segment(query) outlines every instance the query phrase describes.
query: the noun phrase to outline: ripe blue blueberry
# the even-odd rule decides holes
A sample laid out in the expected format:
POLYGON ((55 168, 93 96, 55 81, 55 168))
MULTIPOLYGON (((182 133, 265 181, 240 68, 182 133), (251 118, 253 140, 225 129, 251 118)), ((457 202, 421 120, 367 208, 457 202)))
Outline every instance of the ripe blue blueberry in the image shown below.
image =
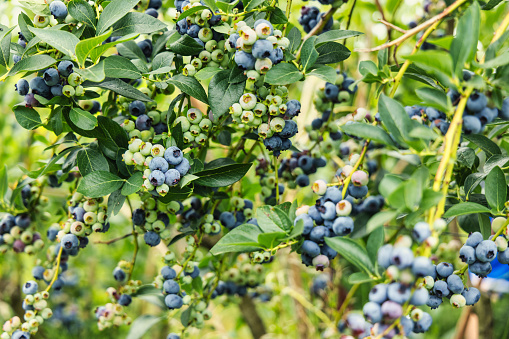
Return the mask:
POLYGON ((309 185, 310 181, 308 175, 304 174, 301 174, 297 176, 296 180, 296 184, 300 187, 305 187, 309 185))
POLYGON ((167 172, 169 167, 169 165, 167 161, 162 157, 154 157, 150 162, 149 167, 151 171, 159 170, 159 171, 163 172, 167 172))
POLYGON ((152 8, 148 8, 144 13, 153 17, 156 18, 158 17, 158 13, 157 10, 156 10, 152 8))
POLYGON ((271 41, 262 39, 258 39, 254 44, 252 50, 252 54, 255 58, 259 59, 268 58, 270 57, 273 49, 273 45, 271 41))
POLYGON ((24 294, 31 295, 37 293, 38 287, 38 286, 37 282, 31 280, 29 281, 28 281, 23 285, 22 290, 24 294))
POLYGON ((77 206, 79 207, 75 207, 72 212, 72 217, 77 221, 83 222, 84 220, 84 216, 86 212, 84 208, 77 206))
POLYGON ((175 186, 179 183, 181 178, 180 173, 178 170, 174 169, 170 169, 165 173, 164 178, 165 176, 164 181, 168 186, 175 186))
POLYGON ((476 254, 476 258, 480 261, 485 262, 489 262, 493 261, 496 257, 497 253, 497 247, 494 241, 490 240, 484 240, 477 246, 475 250, 476 254))
POLYGON ((319 211, 316 205, 314 205, 310 207, 308 211, 308 215, 318 224, 324 223, 323 222, 323 220, 319 211))
POLYGON ((412 264, 412 273, 418 277, 433 276, 435 275, 435 269, 430 259, 426 257, 422 256, 416 258, 415 259, 412 264))
POLYGON ((188 276, 189 276, 194 279, 195 278, 199 276, 200 272, 199 268, 196 266, 194 266, 193 269, 193 271, 189 273, 190 272, 185 272, 185 275, 188 276))
POLYGON ((180 339, 180 336, 179 335, 174 333, 170 333, 166 338, 167 339, 180 339))
POLYGON ((145 211, 142 209, 135 209, 133 212, 132 218, 133 222, 134 225, 139 226, 143 225, 145 222, 145 211))
POLYGON ((325 86, 325 96, 328 100, 332 101, 336 101, 339 93, 339 87, 331 83, 327 82, 325 86))
POLYGON ((23 331, 19 330, 15 330, 12 334, 11 339, 30 339, 30 333, 23 331))
POLYGON ((487 103, 487 99, 485 95, 481 93, 477 92, 473 92, 469 97, 467 101, 467 109, 472 112, 479 112, 483 110, 486 107, 487 103))
POLYGON ((360 199, 366 196, 368 192, 368 187, 366 186, 361 186, 349 185, 348 190, 348 194, 355 198, 360 199))
POLYGON ((498 255, 498 259, 499 263, 504 264, 509 264, 509 248, 502 252, 499 252, 498 255))
POLYGON ((166 306, 170 309, 180 309, 183 305, 183 301, 181 297, 175 294, 168 294, 165 298, 165 302, 166 306))
POLYGON ((42 280, 44 277, 44 271, 45 271, 44 267, 40 266, 35 266, 32 270, 32 274, 34 278, 34 279, 38 280, 42 280))
MULTIPOLYGON (((294 99, 291 100, 290 100, 286 103, 287 109, 287 110, 285 114, 289 117, 293 117, 298 116, 299 112, 300 114, 301 105, 299 101, 294 99)), ((508 110, 509 112, 509 108, 508 106, 508 110)), ((508 105, 509 107, 509 102, 508 105)))
POLYGON ((195 24, 194 24, 190 26, 187 31, 187 35, 188 35, 193 38, 198 38, 198 35, 201 28, 199 25, 195 24))
POLYGON ((296 223, 300 220, 303 220, 304 230, 303 229, 303 234, 306 235, 310 234, 310 233, 314 226, 314 222, 312 218, 307 214, 302 214, 298 216, 297 216, 295 220, 294 221, 294 226, 298 224, 296 223))
POLYGON ((437 281, 436 281, 434 285, 433 290, 436 296, 441 297, 446 297, 448 296, 450 292, 448 288, 448 284, 445 281, 439 280, 437 281))
POLYGON ((48 86, 53 86, 57 85, 60 79, 59 74, 57 70, 53 68, 49 68, 44 72, 43 77, 43 78, 45 82, 48 86))
POLYGON ((465 298, 466 302, 466 305, 470 306, 475 304, 476 303, 480 300, 481 295, 480 291, 476 288, 475 287, 471 287, 463 290, 464 291, 460 294, 465 298))
POLYGON ((37 94, 42 96, 44 97, 48 97, 51 93, 50 88, 45 82, 43 78, 39 77, 35 77, 30 81, 29 86, 30 87, 33 94, 37 94))
POLYGON ((396 265, 399 269, 403 269, 408 267, 411 266, 413 261, 414 257, 412 250, 408 248, 404 247, 397 247, 393 249, 391 256, 391 264, 396 265))
POLYGON ((340 203, 338 202, 342 200, 342 194, 341 190, 337 187, 336 186, 332 186, 327 188, 325 193, 324 196, 324 200, 328 200, 334 203, 335 204, 340 203))
POLYGON ((480 132, 482 127, 481 120, 477 117, 468 115, 463 117, 463 130, 465 134, 476 134, 480 132))
POLYGON ((150 0, 148 6, 148 8, 159 9, 162 7, 162 0, 150 0))
POLYGON ((436 295, 429 295, 429 297, 426 303, 426 305, 432 309, 435 309, 439 307, 442 303, 442 297, 440 297, 436 295))
POLYGON ((352 218, 348 217, 337 217, 334 221, 332 228, 334 232, 337 236, 344 236, 349 234, 353 231, 354 227, 354 223, 352 218))
POLYGON ((52 16, 53 15, 55 19, 65 19, 68 13, 68 11, 66 6, 62 1, 56 0, 52 2, 51 2, 49 6, 50 11, 52 16))
POLYGON ((336 207, 334 203, 330 201, 326 201, 319 209, 321 212, 321 217, 325 220, 331 220, 335 219, 336 215, 336 207))
POLYGON ((391 259, 393 250, 393 246, 390 244, 386 244, 381 247, 378 251, 377 257, 378 265, 385 269, 389 267, 391 264, 391 259))
POLYGON ((471 234, 470 234, 466 242, 464 244, 475 248, 480 243, 483 241, 483 237, 481 233, 479 232, 475 232, 471 234))
POLYGON ((125 271, 118 267, 116 267, 113 272, 113 276, 115 280, 119 282, 123 282, 126 278, 126 274, 125 271))
POLYGON ((414 330, 412 330, 416 333, 423 333, 429 330, 430 327, 432 323, 432 318, 428 313, 424 312, 422 316, 414 325, 414 330))
POLYGON ((57 69, 58 67, 58 71, 62 76, 67 77, 72 73, 73 73, 73 69, 74 65, 71 61, 67 60, 64 60, 59 63, 57 69))
POLYGON ((28 94, 30 88, 29 85, 28 81, 25 79, 20 79, 15 86, 16 90, 17 91, 19 95, 26 96, 24 95, 28 94))
POLYGON ((164 280, 175 279, 176 277, 176 273, 174 269, 168 266, 164 266, 161 270, 161 274, 164 280))
POLYGON ((400 304, 390 300, 384 302, 381 306, 382 313, 384 317, 390 320, 393 320, 398 318, 402 316, 403 312, 402 306, 400 304))
POLYGON ((152 247, 157 246, 161 241, 161 240, 160 236, 156 233, 152 231, 150 231, 144 234, 144 239, 147 245, 151 246, 152 247))
POLYGON ((314 242, 310 240, 305 240, 303 243, 301 248, 303 252, 307 254, 312 257, 315 257, 319 255, 320 253, 320 248, 317 243, 314 242))
POLYGON ((254 56, 241 50, 237 50, 235 53, 235 57, 234 58, 235 62, 241 69, 246 70, 250 70, 254 69, 255 64, 256 60, 254 56))
POLYGON ((455 274, 451 274, 447 279, 447 286, 450 291, 454 294, 459 294, 463 292, 464 288, 463 282, 461 278, 457 275, 455 274))
POLYGON ((141 131, 148 130, 150 129, 152 122, 152 120, 148 115, 144 114, 142 115, 140 115, 136 120, 135 124, 137 129, 141 131))
POLYGON ((499 117, 504 120, 509 120, 509 98, 505 98, 502 104, 502 108, 499 111, 499 117))
POLYGON ((454 268, 452 264, 445 262, 441 262, 443 263, 439 263, 436 268, 436 271, 439 276, 443 278, 446 278, 452 274, 453 274, 454 268))
POLYGON ((169 279, 169 280, 164 281, 163 286, 163 290, 168 294, 178 294, 180 291, 180 287, 178 283, 174 280, 169 279))
POLYGON ((71 250, 77 248, 79 245, 79 241, 76 235, 72 234, 67 234, 62 237, 61 244, 65 250, 71 250))
POLYGON ((171 146, 165 150, 164 155, 165 160, 171 165, 177 165, 181 163, 183 158, 183 154, 181 150, 177 147, 175 146, 171 146))
POLYGON ((188 159, 184 158, 183 158, 180 164, 176 165, 175 168, 180 174, 181 177, 185 176, 188 172, 190 168, 190 164, 188 159))
POLYGON ((311 231, 309 235, 310 240, 315 242, 317 243, 321 243, 323 242, 325 237, 329 237, 330 233, 329 229, 327 227, 321 226, 315 226, 311 231))
POLYGON ((223 226, 224 226, 229 229, 233 229, 235 227, 236 219, 235 221, 235 216, 230 212, 224 211, 226 212, 222 212, 219 218, 219 219, 223 226))
POLYGON ((146 57, 150 57, 152 53, 152 44, 151 40, 147 39, 144 40, 137 43, 138 46, 138 48, 139 46, 143 53, 146 57))
POLYGON ((271 61, 273 66, 281 62, 284 58, 284 54, 282 49, 278 47, 279 48, 272 49, 270 56, 268 57, 271 61))
POLYGON ((485 262, 477 261, 470 265, 469 266, 469 271, 473 273, 480 277, 486 277, 492 271, 492 267, 490 262, 485 262))
POLYGON ((429 224, 425 222, 418 222, 414 227, 412 234, 413 238, 419 243, 421 243, 431 236, 431 232, 429 224))
POLYGON ((264 141, 264 146, 270 151, 277 151, 281 149, 282 145, 282 139, 278 136, 271 136, 273 137, 266 138, 264 141))
POLYGON ((382 313, 381 308, 379 304, 374 302, 367 302, 363 307, 363 311, 364 315, 369 322, 374 323, 380 322, 382 319, 382 313))
POLYGON ((118 301, 119 305, 124 306, 129 306, 132 301, 132 297, 130 295, 126 294, 122 294, 119 299, 118 301))
POLYGON ((129 113, 132 115, 137 117, 141 115, 145 114, 146 110, 146 106, 145 105, 142 101, 138 100, 135 100, 129 104, 129 113))
POLYGON ((421 306, 426 304, 429 298, 429 294, 427 289, 422 287, 421 288, 417 288, 412 295, 409 303, 415 306, 421 306))
POLYGON ((51 87, 50 89, 51 95, 56 96, 54 97, 63 96, 63 86, 59 84, 56 85, 51 87))
POLYGON ((475 248, 472 247, 467 245, 464 245, 460 250, 459 255, 460 259, 465 263, 470 264, 474 263, 476 261, 475 248))
POLYGON ((337 252, 326 244, 324 244, 320 247, 320 251, 322 255, 324 255, 330 260, 334 259, 337 255, 337 252))
POLYGON ((165 182, 165 173, 162 173, 164 172, 157 170, 155 170, 151 172, 148 178, 151 184, 156 187, 163 185, 165 182))
POLYGON ((388 285, 387 292, 388 299, 398 303, 401 304, 405 303, 406 301, 410 299, 411 295, 411 290, 409 287, 397 282, 395 282, 388 285))
POLYGON ((387 300, 387 290, 388 286, 385 284, 376 284, 370 291, 368 296, 370 301, 373 302, 380 304, 387 300))

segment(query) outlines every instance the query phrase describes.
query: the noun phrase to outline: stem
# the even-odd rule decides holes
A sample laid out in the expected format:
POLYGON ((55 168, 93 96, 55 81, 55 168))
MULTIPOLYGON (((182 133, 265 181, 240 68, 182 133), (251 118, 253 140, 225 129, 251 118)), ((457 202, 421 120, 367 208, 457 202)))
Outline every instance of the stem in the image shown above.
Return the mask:
POLYGON ((421 24, 412 29, 407 31, 404 35, 392 41, 373 48, 367 48, 355 49, 354 52, 371 52, 380 50, 396 45, 400 44, 409 38, 430 26, 436 22, 439 21, 450 14, 468 0, 457 0, 443 11, 443 12, 433 17, 421 24))
POLYGON ((105 244, 109 245, 115 242, 126 238, 135 234, 131 233, 129 233, 119 237, 106 241, 96 241, 93 243, 98 244, 105 244))
POLYGON ((55 266, 55 272, 53 277, 51 281, 45 290, 46 292, 50 292, 49 291, 56 280, 57 280, 59 269, 61 258, 63 251, 63 246, 60 246, 60 248, 59 252, 57 256, 57 261, 55 266))
POLYGON ((335 326, 332 322, 324 312, 315 306, 310 302, 300 293, 289 287, 286 287, 281 290, 281 294, 287 294, 294 298, 296 300, 303 306, 307 309, 314 312, 324 323, 326 323, 331 327, 335 326))
POLYGON ((346 195, 347 190, 349 184, 351 180, 351 177, 353 174, 358 168, 362 162, 364 158, 367 151, 368 146, 370 142, 369 138, 365 143, 360 156, 358 160, 355 164, 350 173, 344 181, 343 185, 342 196, 343 200, 346 195))
MULTIPOLYGON (((136 233, 134 223, 132 226, 132 233, 131 233, 134 237, 134 244, 133 259, 132 259, 130 268, 128 274, 127 281, 131 280, 132 275, 136 261, 137 256, 139 248, 138 239, 138 234, 136 233)), ((133 210, 131 202, 128 196, 126 199, 132 215, 133 210)))
POLYGON ((406 33, 408 31, 395 25, 389 22, 384 19, 380 19, 380 22, 387 26, 393 29, 402 33, 406 33))
POLYGON ((277 251, 280 249, 288 247, 298 242, 298 240, 292 240, 294 241, 290 241, 286 243, 281 244, 271 249, 272 252, 277 251))
POLYGON ((187 267, 189 263, 194 257, 197 251, 200 246, 201 242, 203 238, 203 233, 201 233, 199 237, 199 239, 195 245, 196 245, 193 250, 193 251, 190 255, 186 260, 182 266, 182 270, 180 270, 175 279, 176 281, 180 276, 183 273, 187 267))
POLYGON ((360 284, 356 283, 358 284, 354 284, 348 293, 339 310, 338 313, 335 318, 335 323, 337 323, 340 321, 350 302, 360 285, 360 284))
POLYGON ((509 11, 504 18, 500 26, 495 32, 495 33, 491 42, 492 43, 499 39, 503 34, 509 25, 509 11))
POLYGON ((274 164, 275 177, 276 181, 276 205, 278 205, 280 200, 279 183, 278 173, 277 162, 277 158, 274 154, 273 156, 274 164))

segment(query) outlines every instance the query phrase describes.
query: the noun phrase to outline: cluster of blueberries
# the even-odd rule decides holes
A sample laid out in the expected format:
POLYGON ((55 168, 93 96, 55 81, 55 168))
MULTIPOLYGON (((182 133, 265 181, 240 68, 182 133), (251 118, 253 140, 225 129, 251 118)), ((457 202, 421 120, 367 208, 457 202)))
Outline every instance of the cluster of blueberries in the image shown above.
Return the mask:
MULTIPOLYGON (((161 274, 164 280, 163 287, 163 292, 165 295, 165 303, 168 309, 180 309, 184 304, 182 295, 179 283, 176 281, 177 275, 175 270, 169 266, 164 266, 161 271, 161 274)), ((198 272, 199 275, 199 269, 198 272)))
POLYGON ((39 326, 43 324, 43 322, 51 318, 53 314, 52 310, 48 306, 47 300, 49 297, 49 293, 45 291, 38 292, 38 286, 37 282, 31 280, 24 283, 21 291, 26 295, 23 303, 25 311, 23 323, 20 318, 16 316, 6 321, 2 327, 3 332, 0 336, 1 339, 30 339, 30 337, 38 332, 39 326))
POLYGON ((252 201, 248 199, 244 199, 237 197, 232 197, 230 201, 231 211, 223 211, 219 216, 219 220, 222 225, 228 229, 231 230, 249 221, 253 219, 254 211, 254 205, 252 201))
POLYGON ((308 186, 310 183, 309 175, 316 173, 317 169, 327 166, 327 160, 323 157, 312 157, 309 151, 302 151, 300 152, 292 152, 291 157, 289 158, 282 159, 281 164, 278 170, 278 175, 287 181, 289 188, 304 187, 308 186))
POLYGON ((137 170, 143 171, 145 180, 143 185, 148 191, 157 196, 163 196, 167 194, 170 188, 178 185, 180 181, 188 172, 190 168, 190 163, 183 153, 178 147, 174 146, 166 148, 160 144, 153 145, 149 142, 145 142, 138 138, 134 138, 129 141, 128 150, 123 154, 123 158, 126 165, 136 165, 137 170))
POLYGON ((161 239, 165 239, 170 236, 168 229, 170 222, 168 213, 164 211, 158 211, 155 207, 156 205, 152 198, 149 202, 144 202, 143 208, 138 208, 133 211, 132 216, 133 225, 144 234, 144 240, 150 247, 157 246, 161 241, 161 239), (153 208, 148 208, 153 206, 153 208))
MULTIPOLYGON (((326 14, 320 12, 319 8, 312 6, 303 6, 301 9, 301 15, 298 20, 299 23, 303 28, 306 33, 309 33, 320 21, 326 14)), ((333 18, 331 17, 324 26, 322 32, 326 32, 332 29, 334 24, 333 18)))
MULTIPOLYGON (((219 282, 217 287, 212 293, 211 297, 214 298, 223 295, 235 296, 233 295, 243 296, 248 294, 248 289, 254 289, 262 283, 264 279, 263 270, 263 266, 259 264, 255 264, 245 263, 239 268, 232 267, 223 274, 224 280, 219 282)), ((266 293, 258 293, 253 295, 261 296, 266 293)), ((263 296, 262 300, 265 300, 263 296)))
POLYGON ((10 249, 17 253, 24 252, 28 254, 33 254, 44 247, 44 242, 41 238, 41 235, 37 232, 32 232, 29 228, 31 224, 31 219, 29 214, 23 213, 15 216, 10 214, 5 215, 0 222, 0 253, 4 253, 10 249))
MULTIPOLYGON (((24 96, 26 107, 38 107, 40 104, 35 95, 38 95, 48 100, 54 97, 59 97, 63 96, 70 97, 82 97, 85 93, 85 89, 81 85, 83 78, 78 74, 73 72, 74 65, 71 61, 65 60, 60 62, 56 68, 48 68, 39 76, 34 77, 29 83, 26 79, 20 79, 15 87, 18 94, 24 96)), ((92 104, 87 106, 91 114, 95 114, 100 110, 100 106, 97 101, 92 104)))
POLYGON ((160 112, 156 110, 151 110, 147 112, 147 108, 146 104, 138 100, 134 100, 127 105, 127 109, 133 120, 127 118, 121 125, 128 134, 130 138, 138 138, 144 141, 148 141, 156 134, 168 133, 168 127, 166 123, 167 112, 160 112))
POLYGON ((494 241, 490 239, 484 240, 482 234, 479 232, 472 232, 469 236, 463 247, 460 250, 459 254, 462 261, 468 264, 469 271, 480 277, 486 277, 492 270, 491 262, 497 257, 497 252, 501 251, 498 259, 501 263, 509 263, 509 251, 507 251, 507 240, 503 237, 497 237, 494 241))
POLYGON ((211 112, 209 112, 209 117, 203 114, 199 109, 195 108, 189 108, 187 111, 185 116, 180 116, 174 121, 173 128, 180 123, 183 134, 184 144, 190 144, 195 143, 199 145, 204 145, 208 138, 213 126, 212 120, 208 118, 212 118, 211 112))
POLYGON ((155 18, 157 18, 159 14, 158 11, 162 6, 162 0, 150 0, 148 4, 147 9, 143 12, 155 18))
POLYGON ((337 75, 335 83, 326 82, 325 86, 317 90, 314 100, 314 104, 318 111, 324 112, 330 109, 332 104, 344 103, 350 101, 357 91, 358 87, 357 85, 354 85, 355 81, 354 79, 348 76, 346 72, 337 71, 337 75))

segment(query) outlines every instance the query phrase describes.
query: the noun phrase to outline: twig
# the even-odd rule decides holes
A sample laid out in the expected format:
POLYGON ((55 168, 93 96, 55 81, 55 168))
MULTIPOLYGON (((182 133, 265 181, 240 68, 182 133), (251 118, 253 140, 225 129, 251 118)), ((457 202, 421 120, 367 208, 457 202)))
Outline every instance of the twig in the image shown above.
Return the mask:
POLYGON ((126 238, 133 235, 133 233, 129 233, 119 237, 106 241, 96 241, 93 243, 98 244, 105 244, 109 245, 115 242, 126 238))
POLYGON ((353 174, 358 168, 362 162, 367 151, 368 145, 369 147, 370 139, 366 140, 360 156, 359 158, 353 167, 350 173, 344 181, 343 185, 342 196, 343 200, 345 198, 349 183, 350 183, 351 179, 351 177, 353 174))
POLYGON ((393 29, 402 33, 406 33, 408 31, 395 25, 389 22, 384 19, 380 19, 380 22, 388 27, 393 29))
POLYGON ((51 288, 56 280, 57 280, 61 258, 63 251, 63 246, 61 245, 59 252, 57 256, 57 261, 55 266, 54 267, 55 270, 54 275, 51 281, 47 287, 45 291, 48 292, 51 288))
POLYGON ((338 323, 341 319, 345 312, 350 302, 360 285, 359 283, 355 284, 354 284, 348 293, 339 310, 335 318, 335 323, 338 323))
POLYGON ((392 41, 378 46, 373 48, 367 48, 355 49, 354 52, 369 52, 378 51, 392 46, 401 44, 404 41, 430 26, 436 22, 442 19, 450 14, 460 6, 468 0, 458 0, 447 7, 444 11, 412 29, 408 30, 405 34, 398 38, 392 41))

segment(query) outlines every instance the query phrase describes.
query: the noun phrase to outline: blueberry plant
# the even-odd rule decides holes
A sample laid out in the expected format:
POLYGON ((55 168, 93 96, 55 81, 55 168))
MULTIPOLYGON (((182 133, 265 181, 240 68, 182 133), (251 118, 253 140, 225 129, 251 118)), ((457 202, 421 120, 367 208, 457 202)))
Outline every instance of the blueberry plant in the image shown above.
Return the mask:
MULTIPOLYGON (((21 10, 14 26, 0 25, 0 63, 6 90, 16 103, 8 110, 32 138, 27 152, 38 152, 36 162, 27 161, 14 169, 5 165, 0 171, 0 276, 19 274, 17 293, 0 294, 11 306, 4 316, 0 339, 22 339, 58 336, 55 332, 75 326, 95 336, 139 338, 161 327, 167 339, 185 338, 209 333, 218 305, 238 305, 253 337, 260 338, 272 330, 255 308, 258 303, 280 304, 286 295, 295 301, 301 337, 346 338, 405 338, 417 333, 440 333, 439 309, 448 308, 457 318, 481 300, 481 279, 492 276, 493 265, 509 265, 508 232, 509 114, 509 66, 508 37, 509 15, 501 0, 426 2, 414 21, 404 22, 395 14, 401 2, 376 2, 376 6, 356 7, 356 0, 283 1, 137 0, 20 0, 21 10), (368 42, 361 31, 350 30, 354 17, 370 17, 375 13, 380 16, 377 28, 388 35, 368 42), (77 303, 73 289, 94 293, 96 275, 105 276, 98 303, 77 303), (71 303, 84 317, 71 317, 64 304, 71 303), (302 285, 301 275, 315 277, 306 289, 302 285), (116 246, 123 246, 119 256, 104 254, 116 246), (291 281, 301 281, 297 290, 291 281), (144 312, 150 304, 156 311, 144 312)), ((282 326, 278 335, 287 338, 298 335, 282 326)))

